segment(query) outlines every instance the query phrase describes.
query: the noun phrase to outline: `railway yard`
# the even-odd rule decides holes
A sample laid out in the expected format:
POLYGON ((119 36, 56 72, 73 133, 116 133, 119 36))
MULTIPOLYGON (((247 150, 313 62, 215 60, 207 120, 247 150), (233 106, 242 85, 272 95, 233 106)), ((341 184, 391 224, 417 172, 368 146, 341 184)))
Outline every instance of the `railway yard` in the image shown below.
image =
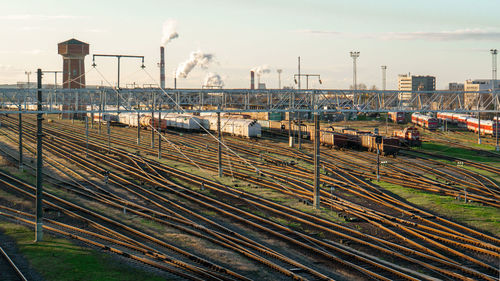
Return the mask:
MULTIPOLYGON (((313 209, 313 141, 302 139, 301 148, 289 147, 287 131, 275 131, 264 128, 258 138, 246 138, 225 134, 221 137, 223 177, 218 177, 218 141, 213 135, 203 131, 177 130, 165 124, 160 143, 157 133, 151 133, 151 128, 104 124, 99 122, 61 119, 55 115, 47 115, 43 123, 44 187, 44 230, 47 235, 65 239, 120 260, 127 266, 168 280, 498 280, 500 273, 500 154, 493 151, 496 138, 484 135, 482 145, 477 145, 477 134, 465 131, 419 130, 422 146, 398 148, 379 157, 369 147, 354 150, 351 145, 323 142, 320 152, 321 192, 320 209, 313 209)), ((23 114, 23 172, 19 171, 18 114, 0 115, 0 221, 35 229, 35 189, 36 119, 34 114, 23 114)), ((391 139, 393 130, 402 129, 407 125, 386 124, 384 119, 367 121, 346 121, 321 125, 355 128, 361 131, 377 127, 385 141, 391 139)), ((321 138, 338 133, 321 131, 321 138)))

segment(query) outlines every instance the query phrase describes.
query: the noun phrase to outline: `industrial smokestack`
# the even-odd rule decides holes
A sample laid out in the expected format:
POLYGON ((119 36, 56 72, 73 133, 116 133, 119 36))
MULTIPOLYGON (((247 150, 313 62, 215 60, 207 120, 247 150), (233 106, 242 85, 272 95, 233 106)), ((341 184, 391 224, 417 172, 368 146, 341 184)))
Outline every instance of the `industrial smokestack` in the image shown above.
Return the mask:
POLYGON ((161 46, 160 49, 160 86, 163 90, 165 87, 165 60, 164 55, 165 57, 165 51, 163 46, 161 46))
POLYGON ((255 73, 254 71, 250 71, 250 79, 251 77, 250 85, 250 89, 253 89, 251 90, 255 89, 255 73))

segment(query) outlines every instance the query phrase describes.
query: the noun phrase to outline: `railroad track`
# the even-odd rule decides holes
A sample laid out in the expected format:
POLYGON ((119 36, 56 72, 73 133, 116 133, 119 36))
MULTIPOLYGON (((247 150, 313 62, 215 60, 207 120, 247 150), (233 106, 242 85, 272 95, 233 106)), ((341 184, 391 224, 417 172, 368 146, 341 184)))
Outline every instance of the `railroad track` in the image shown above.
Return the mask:
MULTIPOLYGON (((169 173, 173 173, 175 172, 181 174, 178 171, 172 170, 171 169, 166 171, 169 173)), ((186 174, 182 175, 182 176, 186 178, 191 177, 193 177, 193 175, 186 174)), ((161 168, 166 169, 166 167, 158 167, 156 163, 153 169, 157 169, 161 168)), ((354 212, 356 211, 351 211, 351 213, 361 216, 361 214, 354 212)), ((373 220, 374 217, 372 215, 372 219, 368 218, 369 220, 373 220)), ((347 205, 349 203, 344 202, 342 203, 347 205)), ((146 174, 150 174, 150 178, 151 177, 151 173, 144 173, 146 174)), ((337 203, 336 208, 339 208, 339 206, 337 203)), ((148 164, 152 166, 154 164, 152 163, 148 164)), ((474 272, 472 271, 468 272, 471 274, 474 272)), ((380 216, 377 220, 381 220, 380 216)), ((113 153, 118 153, 115 151, 113 151, 113 153)), ((352 209, 354 206, 350 206, 352 209)), ((433 268, 429 266, 428 266, 428 268, 433 268)), ((345 206, 341 207, 344 208, 345 208, 345 206)), ((355 207, 355 208, 360 208, 359 207, 355 207)), ((130 169, 129 167, 128 169, 130 169)), ((326 203, 328 203, 327 201, 326 203)), ((101 148, 102 150, 102 147, 101 148)), ((109 162, 109 159, 108 160, 109 162)))
POLYGON ((6 281, 27 281, 26 277, 24 275, 9 256, 1 246, 0 248, 0 279, 6 281))

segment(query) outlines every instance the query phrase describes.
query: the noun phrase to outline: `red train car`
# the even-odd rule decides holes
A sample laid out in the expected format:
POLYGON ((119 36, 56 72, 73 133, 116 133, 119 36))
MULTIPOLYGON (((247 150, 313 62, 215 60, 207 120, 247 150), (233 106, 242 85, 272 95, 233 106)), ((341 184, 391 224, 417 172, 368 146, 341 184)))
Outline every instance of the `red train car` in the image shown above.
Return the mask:
POLYGON ((405 113, 403 112, 388 112, 389 119, 395 123, 404 123, 405 119, 405 113))
POLYGON ((500 132, 500 128, 498 122, 495 122, 495 120, 482 120, 480 121, 476 118, 468 118, 467 121, 467 129, 476 133, 479 131, 479 125, 480 127, 480 133, 483 135, 489 135, 496 136, 496 134, 500 132))
POLYGON ((409 146, 420 146, 421 144, 420 134, 417 128, 415 127, 408 127, 401 130, 399 130, 393 131, 393 137, 395 137, 399 139, 401 143, 402 143, 409 146))
POLYGON ((436 129, 438 126, 438 119, 425 115, 418 113, 413 113, 412 116, 412 123, 422 127, 425 128, 432 130, 436 129))

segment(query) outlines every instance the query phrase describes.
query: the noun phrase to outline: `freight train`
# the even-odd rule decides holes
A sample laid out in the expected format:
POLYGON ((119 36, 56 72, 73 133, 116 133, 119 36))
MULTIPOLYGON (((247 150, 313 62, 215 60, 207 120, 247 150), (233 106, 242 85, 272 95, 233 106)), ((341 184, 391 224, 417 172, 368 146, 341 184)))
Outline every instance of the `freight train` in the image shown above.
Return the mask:
MULTIPOLYGON (((399 139, 392 137, 384 137, 376 135, 366 131, 360 131, 352 128, 332 127, 320 129, 320 143, 326 146, 338 148, 353 149, 364 149, 372 152, 377 150, 376 138, 380 138, 381 142, 378 146, 382 155, 394 155, 398 153, 399 149, 399 139)), ((260 120, 258 121, 262 126, 263 128, 271 132, 281 134, 288 133, 288 121, 264 121, 260 120)), ((303 137, 314 141, 314 125, 310 124, 301 124, 301 134, 303 137)), ((292 122, 292 134, 297 135, 299 126, 292 122)))
MULTIPOLYGON (((370 152, 377 152, 377 147, 382 155, 395 155, 399 152, 400 144, 398 138, 389 137, 385 137, 361 131, 357 131, 350 129, 345 132, 338 132, 333 128, 328 128, 320 130, 320 143, 326 146, 337 148, 362 149, 367 150, 370 152)), ((311 134, 311 140, 314 140, 314 134, 311 134)))
MULTIPOLYGON (((157 112, 153 118, 150 113, 124 113, 116 114, 102 113, 100 119, 98 114, 94 114, 94 121, 106 123, 126 125, 130 127, 137 127, 138 125, 144 128, 148 128, 152 126, 163 131, 168 128, 172 129, 190 131, 198 131, 204 128, 213 131, 217 131, 217 118, 211 115, 203 116, 195 116, 188 114, 165 113, 161 114, 161 120, 158 119, 157 112)), ((261 126, 254 120, 244 119, 243 116, 228 116, 228 118, 221 118, 221 131, 228 134, 250 138, 261 136, 261 126)), ((90 113, 86 114, 91 117, 90 113)))

